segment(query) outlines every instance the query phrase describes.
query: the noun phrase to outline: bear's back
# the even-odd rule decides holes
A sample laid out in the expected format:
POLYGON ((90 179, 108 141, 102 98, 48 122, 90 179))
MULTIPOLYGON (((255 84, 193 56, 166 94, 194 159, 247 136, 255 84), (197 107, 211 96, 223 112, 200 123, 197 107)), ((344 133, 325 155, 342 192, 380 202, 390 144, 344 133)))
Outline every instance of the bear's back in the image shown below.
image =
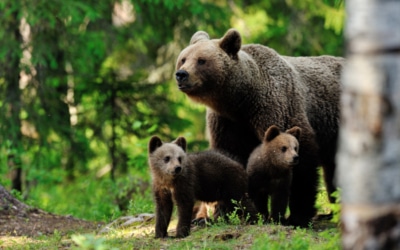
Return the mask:
MULTIPOLYGON (((274 100, 278 100, 280 107, 289 107, 288 103, 292 103, 292 108, 293 112, 286 114, 292 116, 297 115, 303 119, 302 115, 307 114, 307 118, 311 126, 317 134, 318 142, 320 146, 329 145, 336 139, 338 128, 338 122, 340 113, 339 109, 339 105, 341 89, 340 75, 346 60, 342 57, 326 56, 296 57, 284 56, 279 55, 276 51, 263 45, 254 44, 242 45, 242 51, 250 56, 257 66, 264 79, 261 84, 269 91, 268 96, 274 95, 274 100), (330 114, 328 116, 320 114, 330 114)), ((260 102, 272 102, 268 99, 263 99, 257 97, 260 102)), ((274 123, 280 123, 276 119, 274 123)))
POLYGON ((188 154, 188 158, 194 166, 196 174, 196 195, 199 200, 206 201, 215 201, 224 199, 224 197, 239 198, 246 192, 247 184, 247 175, 245 169, 241 164, 218 152, 213 150, 204 151, 188 154))

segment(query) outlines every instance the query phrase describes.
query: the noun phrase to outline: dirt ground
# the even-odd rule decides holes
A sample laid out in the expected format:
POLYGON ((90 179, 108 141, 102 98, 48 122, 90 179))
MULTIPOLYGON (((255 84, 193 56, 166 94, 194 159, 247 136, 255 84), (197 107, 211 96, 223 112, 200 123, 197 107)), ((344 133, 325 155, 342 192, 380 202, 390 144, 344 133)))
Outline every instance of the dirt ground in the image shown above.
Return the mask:
MULTIPOLYGON (((78 219, 71 216, 64 216, 52 214, 26 205, 13 197, 0 186, 0 238, 3 236, 19 236, 34 237, 53 234, 56 230, 58 234, 63 235, 73 232, 73 233, 98 232, 102 228, 106 228, 111 225, 106 226, 101 222, 94 222, 78 219)), ((110 224, 127 224, 142 223, 148 221, 153 217, 147 214, 143 214, 137 218, 127 217, 123 217, 110 224)), ((321 230, 332 227, 331 223, 327 219, 320 219, 315 222, 314 229, 321 230)))
POLYGON ((96 231, 103 223, 99 223, 91 222, 74 218, 71 216, 63 216, 51 214, 37 209, 33 209, 20 213, 10 213, 10 211, 5 212, 4 210, 0 210, 0 236, 26 236, 31 237, 52 234, 56 230, 62 235, 63 235, 69 232, 81 232, 96 231))
POLYGON ((76 232, 85 231, 94 231, 100 227, 102 223, 91 222, 74 218, 71 216, 62 216, 49 213, 29 206, 16 199, 6 190, 0 184, 0 236, 24 236, 31 237, 52 234, 57 230, 59 234, 63 235, 72 231, 76 232))

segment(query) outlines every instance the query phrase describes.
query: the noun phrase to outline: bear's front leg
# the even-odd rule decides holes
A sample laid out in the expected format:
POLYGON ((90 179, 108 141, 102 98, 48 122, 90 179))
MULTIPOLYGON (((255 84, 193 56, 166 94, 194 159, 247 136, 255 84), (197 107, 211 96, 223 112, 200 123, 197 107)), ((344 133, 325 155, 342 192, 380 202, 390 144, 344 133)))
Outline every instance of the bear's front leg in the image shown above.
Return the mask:
POLYGON ((315 202, 318 190, 318 182, 319 178, 318 169, 319 160, 318 151, 319 149, 315 139, 315 135, 312 128, 308 127, 307 124, 298 123, 302 129, 299 141, 299 153, 300 161, 293 169, 289 201, 290 215, 288 219, 288 223, 293 226, 308 227, 312 224, 312 219, 316 214, 315 202))
POLYGON ((269 191, 268 187, 270 182, 265 175, 258 171, 254 171, 256 172, 249 173, 248 190, 248 194, 250 198, 253 202, 256 208, 257 212, 261 214, 264 222, 267 222, 269 216, 268 205, 269 196, 269 191))
POLYGON ((284 225, 288 223, 287 222, 285 218, 286 209, 287 209, 290 192, 290 182, 289 178, 287 178, 278 181, 273 189, 271 196, 271 219, 273 223, 280 223, 284 225))
POLYGON ((231 119, 224 117, 213 111, 207 108, 207 125, 210 132, 210 147, 214 149, 220 150, 226 153, 230 156, 235 160, 246 166, 248 158, 250 154, 257 145, 259 145, 260 141, 255 135, 253 131, 249 127, 247 123, 242 124, 231 120, 231 119))
POLYGON ((172 196, 171 192, 168 190, 157 190, 154 192, 154 196, 156 201, 156 217, 155 234, 155 238, 164 238, 168 236, 167 230, 169 225, 173 209, 173 205, 172 196))
POLYGON ((310 165, 299 165, 294 168, 293 173, 293 177, 292 184, 289 201, 290 213, 288 220, 289 225, 304 227, 309 227, 312 220, 316 213, 315 203, 316 199, 318 183, 318 174, 316 165, 310 167, 310 165))
POLYGON ((267 222, 269 217, 268 204, 269 199, 268 194, 265 190, 262 189, 251 195, 250 196, 250 197, 253 201, 258 213, 260 213, 262 216, 264 222, 267 222))
POLYGON ((175 193, 175 199, 177 204, 178 216, 178 220, 176 236, 178 238, 182 238, 187 236, 190 234, 190 230, 192 215, 193 210, 194 206, 194 196, 189 195, 181 193, 177 193, 176 195, 175 193))

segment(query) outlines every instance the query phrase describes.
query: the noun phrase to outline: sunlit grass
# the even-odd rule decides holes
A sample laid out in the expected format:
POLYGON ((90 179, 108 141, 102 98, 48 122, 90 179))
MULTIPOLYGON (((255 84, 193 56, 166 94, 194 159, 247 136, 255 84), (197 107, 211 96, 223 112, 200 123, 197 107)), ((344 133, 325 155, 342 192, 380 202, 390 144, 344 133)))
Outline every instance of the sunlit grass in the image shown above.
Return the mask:
MULTIPOLYGON (((52 235, 35 237, 34 238, 5 236, 0 238, 1 249, 92 249, 96 250, 105 249, 258 249, 340 249, 340 233, 338 227, 334 223, 314 229, 310 228, 300 229, 278 225, 243 225, 232 218, 232 223, 219 222, 202 228, 193 228, 190 235, 184 239, 154 239, 154 220, 124 228, 112 228, 106 232, 101 233, 97 231, 82 233, 73 232, 62 235, 56 232, 52 235)), ((109 223, 115 219, 124 215, 134 215, 142 213, 154 213, 154 203, 149 185, 145 190, 135 194, 129 204, 126 211, 120 211, 114 199, 118 194, 123 196, 127 186, 136 185, 132 177, 119 178, 115 183, 108 178, 97 178, 93 176, 79 177, 68 185, 36 186, 30 195, 34 205, 47 211, 58 214, 69 214, 75 217, 93 221, 101 221, 109 223)), ((319 214, 325 214, 330 212, 332 208, 328 201, 323 182, 320 183, 316 206, 319 214)), ((177 219, 176 210, 169 228, 169 235, 174 237, 177 219)))

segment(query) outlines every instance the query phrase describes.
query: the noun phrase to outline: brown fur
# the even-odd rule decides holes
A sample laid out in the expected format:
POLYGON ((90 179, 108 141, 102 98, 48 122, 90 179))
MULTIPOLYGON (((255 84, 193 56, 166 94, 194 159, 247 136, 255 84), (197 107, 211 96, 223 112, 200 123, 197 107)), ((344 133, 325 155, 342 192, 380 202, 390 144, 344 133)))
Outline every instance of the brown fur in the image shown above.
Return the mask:
POLYGON ((193 208, 196 200, 207 202, 211 202, 218 201, 219 210, 224 214, 234 211, 234 205, 231 200, 241 201, 245 196, 247 189, 247 175, 243 166, 237 162, 215 151, 206 151, 188 154, 186 152, 186 138, 180 137, 171 143, 163 143, 157 136, 153 136, 149 143, 149 161, 152 177, 153 189, 156 205, 156 218, 155 237, 158 238, 168 237, 167 230, 171 218, 173 207, 173 202, 175 202, 178 210, 178 221, 176 237, 185 237, 189 235, 193 208))
POLYGON ((208 107, 207 118, 207 125, 210 132, 210 144, 212 148, 227 152, 245 164, 251 152, 262 140, 266 129, 274 123, 284 130, 297 125, 302 128, 302 134, 299 140, 302 146, 299 167, 294 170, 290 200, 290 223, 294 225, 307 226, 316 211, 314 205, 316 197, 318 176, 317 169, 319 164, 324 167, 325 179, 329 195, 335 190, 333 179, 335 168, 335 156, 338 132, 340 84, 340 73, 345 59, 331 56, 307 57, 294 57, 282 56, 272 49, 258 44, 241 45, 241 35, 232 28, 220 39, 210 39, 207 33, 200 31, 193 35, 190 45, 181 52, 177 60, 176 69, 176 78, 179 89, 195 101, 204 104, 208 107))
POLYGON ((268 128, 265 134, 262 144, 255 149, 250 156, 247 166, 247 170, 249 181, 249 196, 253 201, 258 211, 262 214, 265 221, 270 220, 277 223, 286 223, 285 214, 289 197, 292 178, 292 167, 298 163, 299 155, 298 157, 299 144, 297 138, 299 138, 301 131, 300 127, 294 127, 282 133, 277 126, 273 125, 268 128), (269 195, 271 198, 271 215, 269 214, 268 207, 269 195))

